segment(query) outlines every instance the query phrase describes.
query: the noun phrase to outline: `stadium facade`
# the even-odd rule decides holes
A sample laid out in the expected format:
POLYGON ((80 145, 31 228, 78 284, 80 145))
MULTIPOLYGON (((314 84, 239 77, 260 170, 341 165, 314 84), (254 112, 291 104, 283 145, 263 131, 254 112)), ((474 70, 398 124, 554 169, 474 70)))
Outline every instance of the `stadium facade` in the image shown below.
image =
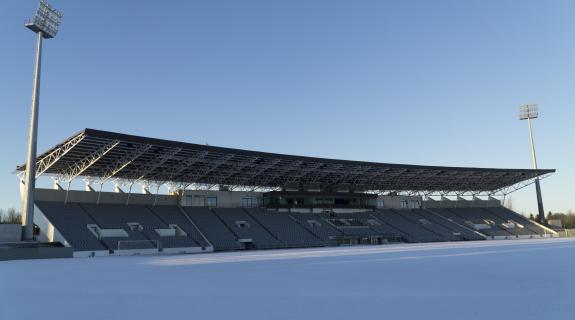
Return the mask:
MULTIPOLYGON (((454 241, 551 237, 558 236, 554 231, 501 206, 499 198, 552 174, 555 170, 509 169, 421 166, 327 159, 259 152, 156 139, 90 129, 84 129, 37 157, 36 177, 49 176, 54 179, 54 189, 35 189, 35 236, 40 241, 61 243, 73 249, 75 256, 114 255, 153 253, 189 253, 232 250, 286 248, 403 242, 454 241), (85 190, 71 190, 72 182, 78 179, 85 181, 85 190), (114 192, 104 192, 104 185, 114 184, 114 192), (162 195, 159 191, 163 185, 170 191, 162 195), (141 185, 141 193, 134 189, 141 185)), ((18 166, 18 172, 25 172, 26 166, 18 166)))

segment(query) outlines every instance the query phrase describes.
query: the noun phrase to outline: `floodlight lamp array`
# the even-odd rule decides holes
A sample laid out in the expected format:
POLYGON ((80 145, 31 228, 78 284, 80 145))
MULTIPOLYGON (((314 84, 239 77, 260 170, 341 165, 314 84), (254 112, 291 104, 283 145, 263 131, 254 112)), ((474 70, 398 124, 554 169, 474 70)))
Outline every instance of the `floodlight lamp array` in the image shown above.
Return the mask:
POLYGON ((536 104, 526 104, 528 105, 524 105, 520 106, 519 115, 519 119, 522 120, 538 118, 539 115, 538 110, 538 105, 536 104))
POLYGON ((41 0, 35 15, 26 25, 27 27, 35 32, 42 32, 42 36, 45 38, 54 38, 57 34, 60 23, 62 17, 62 13, 58 11, 48 4, 46 0, 41 0))

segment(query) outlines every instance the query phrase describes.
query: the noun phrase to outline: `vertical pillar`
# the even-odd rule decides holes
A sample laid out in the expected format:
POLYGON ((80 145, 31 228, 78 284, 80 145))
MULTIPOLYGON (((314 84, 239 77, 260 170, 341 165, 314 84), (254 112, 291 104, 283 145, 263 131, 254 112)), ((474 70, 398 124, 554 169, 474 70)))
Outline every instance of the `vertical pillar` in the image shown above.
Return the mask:
MULTIPOLYGON (((546 220, 545 215, 542 198, 539 178, 537 177, 535 180, 536 194, 537 198, 538 210, 539 221, 544 224, 546 224, 546 220)), ((535 150, 533 135, 532 130, 531 119, 529 116, 528 122, 530 141, 532 157, 532 163, 533 169, 538 169, 538 165, 535 150)))
POLYGON ((37 38, 36 59, 34 73, 31 114, 29 126, 28 147, 26 170, 24 184, 25 192, 22 209, 23 210, 22 219, 23 231, 22 236, 22 240, 33 240, 34 212, 34 196, 36 168, 37 140, 38 121, 39 111, 40 78, 41 66, 42 42, 42 32, 37 32, 37 38))

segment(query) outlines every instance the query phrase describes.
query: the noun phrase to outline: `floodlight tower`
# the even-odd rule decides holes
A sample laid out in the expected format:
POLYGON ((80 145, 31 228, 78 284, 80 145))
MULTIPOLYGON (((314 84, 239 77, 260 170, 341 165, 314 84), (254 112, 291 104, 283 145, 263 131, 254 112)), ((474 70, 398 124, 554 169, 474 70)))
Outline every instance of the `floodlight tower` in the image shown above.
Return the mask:
POLYGON ((35 16, 24 25, 37 34, 37 41, 34 74, 31 113, 29 125, 29 130, 26 167, 24 182, 24 190, 22 222, 23 227, 22 240, 33 240, 33 236, 34 196, 36 169, 37 136, 38 124, 38 117, 40 82, 41 63, 42 47, 42 40, 56 37, 62 14, 49 5, 45 0, 41 0, 37 10, 35 16))
MULTIPOLYGON (((538 108, 538 104, 528 104, 520 106, 519 114, 519 120, 527 120, 528 124, 531 149, 532 163, 533 169, 538 169, 537 159, 536 156, 533 135, 531 121, 531 119, 535 119, 539 117, 538 108)), ((538 207, 539 221, 542 223, 546 223, 544 210, 539 179, 540 178, 536 177, 535 182, 536 191, 538 207)))

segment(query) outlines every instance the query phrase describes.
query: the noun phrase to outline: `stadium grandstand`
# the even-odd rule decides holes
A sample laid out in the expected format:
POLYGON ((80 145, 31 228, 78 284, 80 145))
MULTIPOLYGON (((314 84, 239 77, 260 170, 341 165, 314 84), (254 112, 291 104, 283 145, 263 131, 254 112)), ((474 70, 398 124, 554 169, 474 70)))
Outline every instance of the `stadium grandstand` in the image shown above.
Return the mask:
MULTIPOLYGON (((75 257, 161 253, 189 253, 257 249, 298 248, 346 245, 455 241, 555 237, 554 231, 502 206, 500 198, 551 174, 556 170, 506 169, 424 166, 340 160, 267 153, 156 139, 90 129, 84 129, 37 157, 36 177, 44 176, 54 179, 54 189, 35 188, 34 235, 39 242, 60 243, 72 250, 75 257), (85 190, 75 190, 70 187, 75 179, 85 182, 85 190), (103 191, 113 185, 114 191, 103 191), (141 192, 134 187, 141 186, 141 192)), ((16 168, 21 175, 25 170, 25 164, 16 168)))

